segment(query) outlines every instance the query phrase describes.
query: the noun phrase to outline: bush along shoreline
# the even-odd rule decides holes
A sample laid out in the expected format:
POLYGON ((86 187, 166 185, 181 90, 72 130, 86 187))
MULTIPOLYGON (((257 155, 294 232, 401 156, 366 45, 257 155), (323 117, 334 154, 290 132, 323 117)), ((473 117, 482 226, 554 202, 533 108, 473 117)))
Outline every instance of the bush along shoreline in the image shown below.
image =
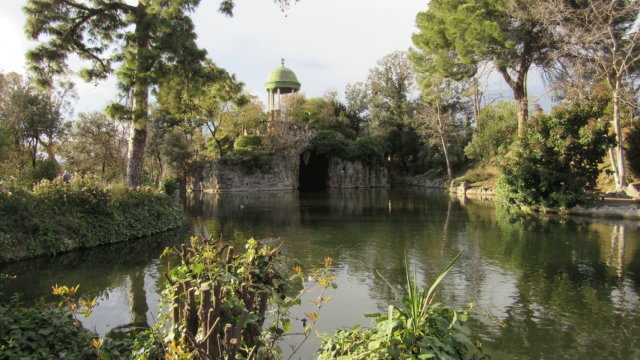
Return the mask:
POLYGON ((186 216, 174 198, 149 187, 130 188, 120 184, 104 185, 94 176, 74 176, 70 182, 66 183, 60 178, 50 181, 44 180, 37 184, 30 190, 20 187, 15 180, 0 181, 0 263, 56 254, 76 249, 93 247, 106 244, 130 240, 162 232, 183 225, 186 221, 186 216))

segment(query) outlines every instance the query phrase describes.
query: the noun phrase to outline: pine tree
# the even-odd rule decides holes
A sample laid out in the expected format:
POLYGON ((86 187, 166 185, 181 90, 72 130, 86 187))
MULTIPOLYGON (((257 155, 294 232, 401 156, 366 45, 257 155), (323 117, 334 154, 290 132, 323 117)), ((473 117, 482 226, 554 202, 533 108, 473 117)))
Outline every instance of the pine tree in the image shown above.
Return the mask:
MULTIPOLYGON (((208 77, 219 72, 208 72, 205 65, 206 51, 197 47, 194 25, 189 15, 199 4, 201 0, 139 0, 137 5, 130 5, 124 0, 29 0, 24 9, 27 19, 25 30, 30 40, 38 40, 41 36, 47 39, 27 53, 27 60, 40 86, 51 86, 52 76, 67 71, 67 59, 72 53, 90 64, 78 73, 86 82, 99 82, 116 73, 122 102, 112 104, 108 110, 112 116, 133 121, 130 137, 127 182, 128 186, 139 186, 142 181, 144 153, 147 131, 150 87, 160 84, 166 78, 182 78, 190 87, 191 91, 197 91, 203 83, 212 81, 208 77)), ((220 7, 221 13, 232 17, 234 0, 222 0, 220 7)), ((283 10, 289 5, 289 0, 276 0, 283 10)))
POLYGON ((492 62, 496 69, 503 77, 512 90, 516 101, 519 129, 519 133, 528 117, 527 80, 528 73, 532 65, 543 66, 550 60, 549 53, 553 46, 548 29, 542 26, 531 13, 530 8, 536 5, 530 0, 517 2, 512 0, 465 0, 457 1, 431 0, 428 10, 417 15, 416 24, 421 31, 412 35, 413 43, 420 51, 411 51, 410 57, 419 73, 433 72, 441 76, 458 80, 473 76, 479 64, 492 62))

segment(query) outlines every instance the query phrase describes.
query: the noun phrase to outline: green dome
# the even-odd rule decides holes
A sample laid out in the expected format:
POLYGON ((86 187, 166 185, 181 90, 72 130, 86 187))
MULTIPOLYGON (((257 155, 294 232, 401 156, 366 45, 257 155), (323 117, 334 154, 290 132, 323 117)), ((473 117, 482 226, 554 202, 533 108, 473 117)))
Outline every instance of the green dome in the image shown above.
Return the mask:
POLYGON ((294 91, 299 91, 301 86, 294 72, 283 66, 279 67, 272 71, 267 80, 265 84, 265 88, 269 91, 273 91, 279 88, 281 93, 288 93, 294 91))

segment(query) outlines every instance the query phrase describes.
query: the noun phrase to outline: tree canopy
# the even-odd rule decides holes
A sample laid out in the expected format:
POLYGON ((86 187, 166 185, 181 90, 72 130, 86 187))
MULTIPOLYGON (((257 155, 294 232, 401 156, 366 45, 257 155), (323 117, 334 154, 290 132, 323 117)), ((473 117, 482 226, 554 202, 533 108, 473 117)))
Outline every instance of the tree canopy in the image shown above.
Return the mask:
POLYGON ((521 1, 507 0, 465 0, 454 2, 439 0, 431 0, 428 10, 417 15, 416 24, 420 32, 413 35, 412 40, 418 50, 412 50, 410 56, 418 73, 436 73, 442 76, 458 80, 475 75, 479 64, 491 62, 511 88, 516 102, 520 132, 528 116, 527 79, 529 70, 533 65, 544 66, 550 59, 549 53, 554 45, 547 33, 548 29, 542 26, 530 10, 536 3, 532 0, 521 1))

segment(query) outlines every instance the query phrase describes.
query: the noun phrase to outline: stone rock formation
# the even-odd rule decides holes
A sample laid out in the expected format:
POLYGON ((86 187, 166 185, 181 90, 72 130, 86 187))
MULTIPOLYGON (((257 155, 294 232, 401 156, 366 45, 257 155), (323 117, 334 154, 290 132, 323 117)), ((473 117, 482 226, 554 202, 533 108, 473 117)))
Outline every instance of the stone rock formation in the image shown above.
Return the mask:
MULTIPOLYGON (((276 154, 269 170, 265 173, 258 171, 249 174, 239 166, 228 166, 222 165, 216 160, 210 160, 193 173, 186 185, 186 191, 224 192, 233 191, 258 191, 281 190, 291 190, 299 188, 300 155, 304 155, 313 150, 308 146, 304 151, 288 155, 284 154, 276 154)), ((389 187, 389 182, 388 170, 384 167, 371 167, 358 161, 353 162, 337 158, 329 158, 328 173, 326 185, 332 188, 354 188, 389 187)))
POLYGON ((365 165, 358 161, 353 162, 335 157, 329 158, 327 186, 333 188, 358 188, 385 187, 389 186, 389 176, 387 168, 382 166, 376 167, 365 165))

